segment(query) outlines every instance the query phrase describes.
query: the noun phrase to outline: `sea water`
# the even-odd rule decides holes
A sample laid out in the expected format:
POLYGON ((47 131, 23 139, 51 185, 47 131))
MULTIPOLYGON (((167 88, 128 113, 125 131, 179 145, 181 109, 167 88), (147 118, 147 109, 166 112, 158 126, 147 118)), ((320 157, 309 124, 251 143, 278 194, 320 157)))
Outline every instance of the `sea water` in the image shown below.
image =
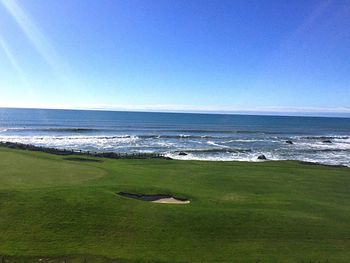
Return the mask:
POLYGON ((25 109, 8 109, 2 108, 0 112, 0 141, 14 142, 66 149, 100 152, 139 153, 160 153, 175 159, 195 160, 248 161, 257 161, 257 156, 264 154, 269 160, 299 160, 329 164, 350 166, 350 118, 298 117, 272 116, 234 115, 206 114, 164 113, 63 110, 25 109), (180 151, 187 155, 179 155, 180 151))

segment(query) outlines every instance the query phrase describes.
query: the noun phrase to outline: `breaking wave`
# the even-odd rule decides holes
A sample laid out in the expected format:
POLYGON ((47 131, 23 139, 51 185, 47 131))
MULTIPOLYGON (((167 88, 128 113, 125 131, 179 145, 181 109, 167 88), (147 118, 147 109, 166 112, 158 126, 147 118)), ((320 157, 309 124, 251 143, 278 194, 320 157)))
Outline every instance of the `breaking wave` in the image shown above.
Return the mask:
POLYGON ((350 136, 346 135, 308 136, 298 136, 294 134, 289 136, 279 135, 245 134, 241 136, 218 132, 205 134, 200 129, 201 134, 182 131, 178 134, 168 134, 163 132, 130 134, 114 134, 110 131, 99 134, 94 133, 103 129, 85 128, 54 128, 1 128, 0 141, 28 144, 63 149, 69 149, 102 152, 115 152, 122 153, 139 152, 160 153, 175 159, 189 160, 236 161, 259 161, 256 157, 263 153, 269 160, 296 160, 336 165, 343 165, 350 166, 350 136), (49 131, 53 133, 42 134, 37 131, 49 131), (29 133, 20 134, 16 131, 28 131, 29 133), (184 151, 187 155, 178 155, 184 151), (293 141, 287 144, 285 140, 293 141), (331 142, 323 142, 327 139, 331 142), (5 136, 8 132, 12 133, 5 136))
POLYGON ((315 140, 325 140, 342 139, 349 139, 350 137, 348 136, 303 136, 305 137, 300 137, 300 139, 315 140))
POLYGON ((233 148, 225 149, 216 149, 212 148, 210 149, 191 149, 179 151, 179 152, 192 153, 239 153, 252 152, 252 150, 250 149, 231 149, 233 148))

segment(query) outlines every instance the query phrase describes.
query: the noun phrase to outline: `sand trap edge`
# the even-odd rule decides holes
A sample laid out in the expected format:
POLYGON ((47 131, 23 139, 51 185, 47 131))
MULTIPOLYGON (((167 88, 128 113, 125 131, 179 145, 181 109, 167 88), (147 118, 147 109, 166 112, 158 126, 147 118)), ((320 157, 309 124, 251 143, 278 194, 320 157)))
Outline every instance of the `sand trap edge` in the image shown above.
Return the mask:
POLYGON ((190 200, 175 197, 170 195, 162 194, 136 194, 123 192, 119 192, 118 195, 124 197, 138 200, 151 202, 155 203, 166 204, 189 204, 190 200))

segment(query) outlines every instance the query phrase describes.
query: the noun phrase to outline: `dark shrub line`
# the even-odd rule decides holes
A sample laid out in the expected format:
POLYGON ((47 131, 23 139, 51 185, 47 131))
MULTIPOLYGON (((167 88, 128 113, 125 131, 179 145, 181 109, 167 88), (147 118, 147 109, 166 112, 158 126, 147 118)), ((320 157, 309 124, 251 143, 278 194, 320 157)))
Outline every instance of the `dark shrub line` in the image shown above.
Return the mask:
POLYGON ((102 152, 80 151, 82 150, 77 151, 65 149, 60 149, 33 145, 29 144, 16 143, 10 142, 0 142, 0 146, 8 148, 15 149, 44 152, 50 154, 61 155, 79 155, 95 157, 100 157, 118 159, 172 159, 170 158, 158 153, 124 153, 106 152, 102 152))

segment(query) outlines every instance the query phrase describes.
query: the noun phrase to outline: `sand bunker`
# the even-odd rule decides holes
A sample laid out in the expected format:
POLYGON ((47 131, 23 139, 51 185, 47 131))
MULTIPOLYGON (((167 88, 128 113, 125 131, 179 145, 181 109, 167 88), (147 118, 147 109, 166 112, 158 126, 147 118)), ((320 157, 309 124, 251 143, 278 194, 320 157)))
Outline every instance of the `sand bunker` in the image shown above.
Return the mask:
POLYGON ((149 194, 151 195, 143 194, 136 194, 121 192, 117 194, 124 197, 125 197, 139 200, 152 202, 156 203, 169 204, 189 204, 190 202, 189 200, 181 198, 177 198, 170 195, 162 194, 149 194))

